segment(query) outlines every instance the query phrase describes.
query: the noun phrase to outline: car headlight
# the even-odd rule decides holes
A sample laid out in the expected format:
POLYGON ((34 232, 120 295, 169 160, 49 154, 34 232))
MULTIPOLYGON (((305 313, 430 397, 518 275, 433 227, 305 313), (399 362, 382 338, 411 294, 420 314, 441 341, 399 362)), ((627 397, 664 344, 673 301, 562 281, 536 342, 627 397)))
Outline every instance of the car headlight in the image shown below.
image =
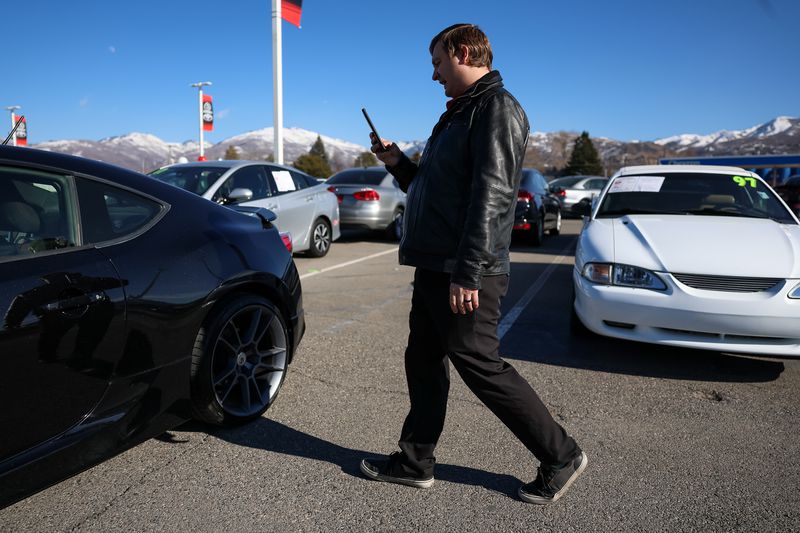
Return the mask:
POLYGON ((666 290, 666 284, 654 273, 646 269, 630 265, 601 263, 587 263, 583 269, 582 275, 591 282, 603 284, 655 290, 666 290))
POLYGON ((788 297, 792 299, 800 299, 800 284, 798 284, 788 293, 788 297))

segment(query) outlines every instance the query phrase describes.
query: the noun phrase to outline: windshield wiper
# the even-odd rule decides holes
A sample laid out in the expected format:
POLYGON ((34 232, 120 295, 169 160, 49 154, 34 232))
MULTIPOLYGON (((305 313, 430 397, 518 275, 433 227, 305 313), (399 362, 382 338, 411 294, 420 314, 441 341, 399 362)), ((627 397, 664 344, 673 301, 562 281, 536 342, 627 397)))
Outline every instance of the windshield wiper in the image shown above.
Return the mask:
POLYGON ((12 138, 19 127, 24 120, 24 115, 20 115, 17 120, 13 128, 6 138, 3 142, 2 145, 7 145, 7 144, 11 139, 12 138))

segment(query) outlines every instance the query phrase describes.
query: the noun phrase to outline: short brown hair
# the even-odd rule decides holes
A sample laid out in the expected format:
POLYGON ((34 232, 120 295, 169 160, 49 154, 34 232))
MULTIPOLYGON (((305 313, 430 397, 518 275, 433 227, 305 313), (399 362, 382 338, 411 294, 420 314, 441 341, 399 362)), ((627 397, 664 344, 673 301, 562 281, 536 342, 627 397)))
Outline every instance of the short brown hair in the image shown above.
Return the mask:
POLYGON ((444 48, 450 56, 454 56, 458 48, 463 45, 467 47, 469 51, 469 65, 476 67, 488 67, 491 71, 492 65, 493 55, 490 43, 487 36, 477 25, 463 23, 450 26, 438 33, 432 40, 429 47, 429 51, 432 55, 437 42, 441 42, 444 48))

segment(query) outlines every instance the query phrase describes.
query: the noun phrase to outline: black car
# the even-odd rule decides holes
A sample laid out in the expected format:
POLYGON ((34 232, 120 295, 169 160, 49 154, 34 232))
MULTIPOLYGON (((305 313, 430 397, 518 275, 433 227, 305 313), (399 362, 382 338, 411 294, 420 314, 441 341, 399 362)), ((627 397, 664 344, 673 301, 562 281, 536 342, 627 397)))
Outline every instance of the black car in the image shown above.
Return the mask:
POLYGON ((799 216, 800 216, 800 175, 790 176, 782 185, 774 187, 775 192, 777 192, 793 212, 799 216))
POLYGON ((534 169, 523 169, 523 173, 515 211, 514 232, 524 235, 530 244, 537 246, 542 244, 545 232, 555 236, 560 233, 562 216, 559 202, 549 189, 547 182, 541 173, 534 169))
POLYGON ((86 159, 25 148, 0 147, 0 389, 2 405, 0 447, 0 508, 192 418, 215 424, 237 424, 260 416, 274 401, 305 328, 299 274, 266 209, 244 214, 134 172, 86 159))

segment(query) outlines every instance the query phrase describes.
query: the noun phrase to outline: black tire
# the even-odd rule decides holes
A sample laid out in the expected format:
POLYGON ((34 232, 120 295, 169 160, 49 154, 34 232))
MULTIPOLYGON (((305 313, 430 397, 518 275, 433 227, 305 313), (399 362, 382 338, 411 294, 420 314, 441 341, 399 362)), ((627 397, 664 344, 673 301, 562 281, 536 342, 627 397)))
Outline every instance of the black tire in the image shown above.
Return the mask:
POLYGON ((403 229, 403 222, 404 210, 397 208, 392 215, 392 221, 389 226, 385 229, 385 236, 388 240, 395 241, 399 241, 402 239, 403 229))
POLYGON ((549 231, 549 235, 553 236, 557 236, 561 233, 560 232, 562 221, 562 215, 560 211, 560 209, 557 214, 557 218, 556 225, 555 227, 550 229, 549 231))
POLYGON ((535 247, 541 246, 543 242, 544 238, 544 217, 540 215, 535 225, 531 229, 529 235, 529 244, 535 247))
POLYGON ((289 358, 289 339, 285 322, 279 310, 265 298, 253 295, 238 295, 221 302, 218 308, 207 319, 197 334, 192 355, 192 365, 190 378, 192 409, 193 416, 200 421, 216 425, 238 425, 260 417, 275 401, 285 377, 289 358))
POLYGON ((307 252, 309 256, 318 258, 326 255, 330 249, 332 241, 332 236, 330 224, 325 219, 319 218, 313 224, 310 237, 310 246, 307 252))

